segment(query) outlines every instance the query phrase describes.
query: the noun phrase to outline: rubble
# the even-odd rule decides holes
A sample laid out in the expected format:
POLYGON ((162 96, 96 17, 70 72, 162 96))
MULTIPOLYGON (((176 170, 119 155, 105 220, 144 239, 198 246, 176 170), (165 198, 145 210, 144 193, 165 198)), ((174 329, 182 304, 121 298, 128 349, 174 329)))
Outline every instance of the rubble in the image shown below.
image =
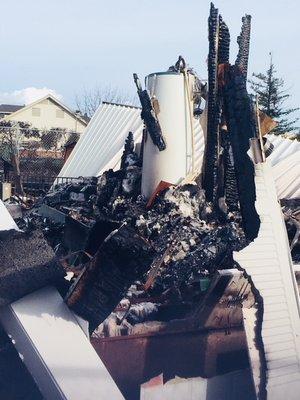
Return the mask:
MULTIPOLYGON (((240 50, 236 66, 229 66, 229 30, 212 5, 209 25, 210 37, 208 103, 208 132, 203 179, 199 176, 177 185, 168 185, 148 202, 141 194, 141 178, 142 158, 134 150, 133 135, 129 133, 125 146, 120 169, 116 171, 108 170, 98 178, 84 178, 62 185, 55 185, 43 200, 45 213, 45 205, 65 214, 66 218, 59 223, 60 215, 55 215, 56 223, 51 222, 45 233, 53 247, 60 246, 61 254, 80 250, 92 256, 90 261, 79 259, 75 280, 66 301, 70 307, 90 322, 91 332, 110 314, 127 293, 130 286, 137 280, 144 282, 146 289, 142 288, 144 299, 164 296, 162 303, 175 304, 181 302, 189 304, 190 309, 196 304, 199 291, 194 289, 203 278, 211 277, 217 270, 234 268, 233 251, 239 251, 256 237, 260 222, 254 206, 255 198, 254 173, 253 164, 248 155, 249 138, 256 135, 255 115, 246 88, 247 45, 249 29, 249 18, 245 19, 241 36, 239 40, 240 50), (217 43, 220 37, 221 44, 219 53, 217 43), (55 235, 49 233, 54 229, 55 235)), ((141 106, 148 108, 147 114, 144 109, 145 124, 154 142, 163 151, 159 125, 155 120, 150 99, 147 103, 141 106), (152 121, 147 119, 151 113, 152 121)), ((46 208, 49 222, 53 212, 46 208)), ((135 77, 139 92, 141 89, 135 77)))
POLYGON ((138 278, 149 269, 155 252, 153 248, 149 242, 139 235, 131 228, 124 225, 110 234, 99 248, 94 257, 87 266, 81 278, 71 288, 66 300, 70 308, 85 319, 89 321, 91 333, 115 308, 121 299, 125 294, 132 282, 138 278))
MULTIPOLYGON (((234 260, 233 253, 244 249, 258 236, 260 219, 255 207, 256 195, 253 160, 249 156, 249 140, 259 137, 258 120, 246 87, 248 63, 251 17, 247 15, 243 18, 242 32, 238 39, 239 51, 235 64, 229 64, 230 35, 226 24, 212 4, 209 20, 209 42, 207 108, 208 116, 206 145, 203 169, 186 177, 176 185, 162 180, 149 200, 142 196, 141 187, 143 151, 137 154, 131 131, 126 140, 119 170, 106 170, 100 177, 79 178, 63 184, 55 184, 39 204, 16 221, 24 232, 7 231, 0 234, 0 254, 2 261, 0 288, 0 305, 5 305, 50 283, 59 288, 69 308, 89 323, 90 334, 103 338, 182 330, 182 320, 189 326, 224 330, 227 334, 233 326, 238 329, 243 325, 242 307, 255 308, 255 346, 259 351, 260 367, 259 397, 266 398, 266 360, 261 332, 264 308, 263 299, 250 278, 234 260), (68 284, 63 278, 67 271, 73 274, 68 284)), ((157 114, 157 103, 141 86, 135 74, 135 80, 142 106, 142 117, 145 123, 145 131, 161 153, 167 148, 157 114)), ((298 262, 300 229, 299 210, 285 204, 284 208, 294 260, 298 262)), ((188 72, 181 56, 173 69, 179 73, 188 72)))

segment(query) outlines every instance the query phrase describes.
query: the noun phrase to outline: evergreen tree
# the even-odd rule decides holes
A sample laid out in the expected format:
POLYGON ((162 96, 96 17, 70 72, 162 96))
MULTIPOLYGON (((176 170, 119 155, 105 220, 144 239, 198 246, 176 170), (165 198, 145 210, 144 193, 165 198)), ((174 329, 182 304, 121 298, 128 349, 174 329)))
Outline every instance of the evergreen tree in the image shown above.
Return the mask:
POLYGON ((270 64, 268 69, 265 74, 263 73, 253 73, 254 80, 249 80, 251 88, 258 97, 259 108, 278 123, 277 127, 273 129, 272 133, 279 135, 281 134, 290 133, 299 135, 299 127, 295 126, 295 123, 300 119, 296 117, 292 117, 292 114, 299 110, 299 108, 285 108, 284 103, 291 97, 284 88, 284 80, 276 76, 276 70, 274 66, 271 53, 270 54, 270 64))

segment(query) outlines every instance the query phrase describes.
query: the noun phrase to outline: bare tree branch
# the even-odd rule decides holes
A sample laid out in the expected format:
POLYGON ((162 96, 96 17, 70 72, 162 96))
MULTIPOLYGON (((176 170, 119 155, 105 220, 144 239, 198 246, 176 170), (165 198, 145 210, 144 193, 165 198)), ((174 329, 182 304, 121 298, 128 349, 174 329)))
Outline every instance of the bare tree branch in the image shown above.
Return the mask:
POLYGON ((99 106, 103 101, 115 103, 119 103, 124 104, 133 105, 137 104, 137 97, 126 94, 121 92, 118 88, 110 86, 100 87, 102 86, 98 86, 91 89, 83 89, 82 93, 76 95, 75 100, 76 106, 78 110, 83 115, 87 115, 90 119, 96 111, 99 106))

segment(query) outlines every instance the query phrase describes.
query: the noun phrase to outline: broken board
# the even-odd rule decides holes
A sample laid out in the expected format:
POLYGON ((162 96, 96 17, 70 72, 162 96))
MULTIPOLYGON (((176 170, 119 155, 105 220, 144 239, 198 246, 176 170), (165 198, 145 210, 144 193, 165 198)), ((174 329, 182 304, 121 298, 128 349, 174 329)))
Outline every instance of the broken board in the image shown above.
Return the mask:
POLYGON ((55 288, 46 287, 23 298, 2 309, 0 316, 0 320, 6 331, 12 339, 14 344, 38 386, 45 400, 88 400, 95 399, 99 400, 110 398, 116 400, 124 398, 106 368, 100 359, 82 330, 73 314, 68 308, 55 288))

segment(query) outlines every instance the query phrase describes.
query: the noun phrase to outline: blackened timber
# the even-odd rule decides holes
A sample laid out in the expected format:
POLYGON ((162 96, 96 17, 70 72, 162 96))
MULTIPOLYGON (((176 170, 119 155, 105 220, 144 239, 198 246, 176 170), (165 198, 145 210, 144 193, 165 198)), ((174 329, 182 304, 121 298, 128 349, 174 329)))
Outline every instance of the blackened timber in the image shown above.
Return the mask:
POLYGON ((130 226, 124 225, 119 229, 112 232, 100 247, 95 256, 87 266, 86 271, 71 290, 66 300, 69 307, 82 317, 89 321, 91 333, 112 312, 123 297, 130 286, 135 280, 141 278, 146 271, 148 271, 155 256, 155 252, 149 242, 135 232, 130 226))
POLYGON ((134 155, 134 142, 133 133, 131 132, 130 131, 125 141, 125 143, 123 153, 121 159, 121 164, 120 168, 122 169, 126 168, 129 164, 129 158, 133 157, 134 155))
POLYGON ((225 63, 229 63, 230 47, 230 35, 229 30, 226 24, 223 20, 221 14, 219 17, 219 40, 218 59, 218 63, 221 64, 225 63))
POLYGON ((207 201, 213 201, 216 187, 217 174, 216 173, 218 161, 218 137, 219 115, 220 113, 218 99, 218 84, 217 80, 218 66, 218 49, 219 29, 218 8, 217 10, 211 2, 210 16, 208 20, 209 34, 208 75, 208 94, 207 98, 208 104, 207 131, 207 135, 204 159, 203 184, 205 190, 207 201))
POLYGON ((257 237, 260 224, 260 220, 257 212, 255 208, 256 192, 254 178, 254 165, 247 153, 249 149, 249 139, 256 136, 256 124, 254 115, 253 104, 247 92, 246 85, 246 79, 242 71, 237 66, 231 66, 227 73, 227 77, 224 88, 224 108, 228 125, 228 130, 233 154, 235 174, 236 177, 240 208, 242 216, 244 230, 248 239, 252 240, 257 237))
POLYGON ((251 22, 251 16, 249 15, 245 15, 242 19, 242 25, 241 32, 237 39, 237 42, 239 46, 239 49, 235 65, 238 67, 245 77, 246 79, 247 77, 248 66, 249 52, 250 44, 251 22))
POLYGON ((137 74, 133 74, 134 80, 137 88, 137 92, 141 103, 142 108, 141 117, 144 122, 148 132, 153 142, 153 144, 157 146, 160 151, 166 150, 166 145, 161 129, 158 119, 156 117, 155 112, 152 106, 151 100, 147 91, 148 90, 142 90, 142 88, 137 74))

